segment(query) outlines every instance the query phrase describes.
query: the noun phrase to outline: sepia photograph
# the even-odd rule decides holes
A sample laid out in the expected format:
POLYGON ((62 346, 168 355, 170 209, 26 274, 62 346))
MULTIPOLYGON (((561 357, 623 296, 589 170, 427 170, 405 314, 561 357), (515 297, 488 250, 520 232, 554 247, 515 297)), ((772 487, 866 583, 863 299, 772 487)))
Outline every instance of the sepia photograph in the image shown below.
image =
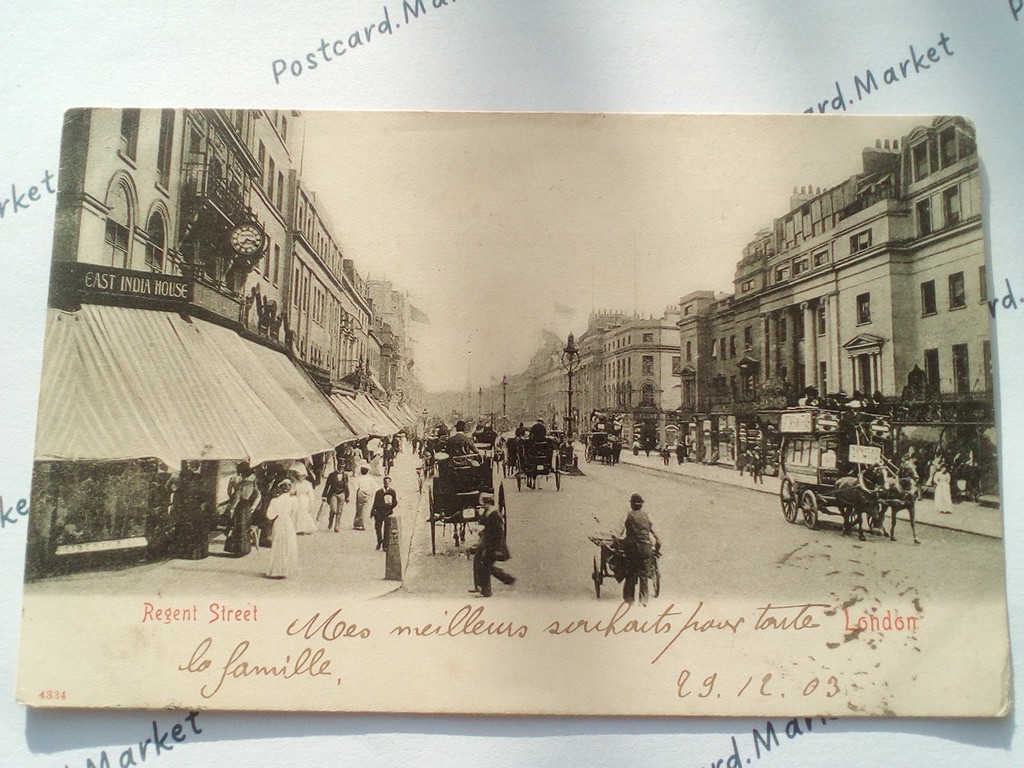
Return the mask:
POLYGON ((991 320, 1007 294, 988 274, 979 144, 972 121, 960 116, 870 117, 88 108, 64 115, 27 544, 17 698, 27 706, 566 715, 1000 716, 1009 710, 1011 682, 991 320))

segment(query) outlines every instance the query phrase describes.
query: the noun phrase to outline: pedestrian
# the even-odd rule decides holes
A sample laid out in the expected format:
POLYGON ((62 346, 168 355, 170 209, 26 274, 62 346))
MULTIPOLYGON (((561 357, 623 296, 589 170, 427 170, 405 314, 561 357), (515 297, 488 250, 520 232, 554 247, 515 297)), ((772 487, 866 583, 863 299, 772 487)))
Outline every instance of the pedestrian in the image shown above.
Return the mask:
POLYGON ((383 479, 383 486, 376 490, 370 514, 374 521, 377 542, 376 549, 383 550, 390 526, 390 519, 397 505, 397 494, 390 485, 391 477, 386 475, 383 479))
POLYGON ((502 517, 497 507, 492 507, 485 517, 477 546, 468 549, 473 556, 473 570, 474 588, 469 592, 478 592, 483 598, 492 596, 491 575, 503 583, 510 586, 516 582, 515 577, 500 568, 495 563, 510 560, 502 517))
POLYGON ((267 510, 267 517, 272 523, 272 540, 270 561, 266 575, 269 578, 281 579, 294 575, 298 568, 298 550, 297 537, 294 523, 295 501, 291 480, 285 479, 278 482, 271 491, 271 500, 267 510))
POLYGON ((632 605, 638 596, 641 605, 647 605, 649 592, 648 579, 655 576, 657 567, 656 558, 660 552, 660 540, 654 531, 651 520, 643 508, 644 500, 637 492, 630 496, 630 509, 626 516, 622 533, 619 538, 622 545, 624 558, 623 601, 632 605))
POLYGON ((296 497, 295 526, 297 535, 310 535, 317 532, 317 524, 312 513, 313 506, 318 501, 313 486, 308 478, 306 466, 301 462, 295 462, 289 472, 292 483, 292 494, 296 497))
POLYGON ((664 466, 668 467, 670 464, 671 452, 670 448, 666 443, 661 449, 661 455, 663 462, 664 466))
POLYGON ((359 473, 356 479, 356 497, 355 514, 352 529, 361 531, 365 529, 365 518, 369 510, 376 488, 375 480, 369 475, 369 466, 363 463, 359 468, 359 473))
POLYGON ((953 510, 951 487, 952 476, 944 460, 940 461, 933 476, 935 486, 934 495, 934 507, 936 512, 943 514, 951 514, 953 510))
POLYGON ((640 448, 640 444, 638 439, 634 437, 632 444, 632 451, 634 456, 638 456, 640 448))
POLYGON ((253 511, 259 509, 262 499, 256 477, 248 462, 242 461, 237 464, 236 473, 229 480, 227 489, 229 497, 228 511, 230 523, 224 546, 225 552, 239 556, 249 555, 255 537, 251 531, 253 511))
MULTIPOLYGON (((321 511, 324 500, 327 504, 329 509, 328 524, 328 529, 338 533, 344 505, 349 504, 350 492, 347 474, 339 467, 327 475, 322 496, 321 511)), ((319 522, 320 513, 316 518, 319 522)))
POLYGON ((764 467, 763 458, 760 450, 755 448, 751 453, 751 461, 750 465, 753 482, 763 484, 763 473, 764 467))
POLYGON ((676 446, 676 456, 678 465, 682 465, 685 460, 686 449, 685 444, 681 439, 676 446))

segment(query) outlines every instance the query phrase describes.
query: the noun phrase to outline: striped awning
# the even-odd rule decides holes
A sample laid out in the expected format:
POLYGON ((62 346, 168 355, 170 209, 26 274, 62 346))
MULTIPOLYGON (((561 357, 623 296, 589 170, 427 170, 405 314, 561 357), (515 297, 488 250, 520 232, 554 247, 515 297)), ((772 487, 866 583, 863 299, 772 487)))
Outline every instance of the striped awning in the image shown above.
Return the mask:
POLYGON ((302 379, 287 356, 243 339, 228 329, 172 313, 112 306, 84 305, 77 312, 48 311, 35 452, 37 460, 115 460, 155 457, 174 467, 184 460, 247 460, 254 464, 267 460, 302 457, 333 448, 340 430, 352 436, 312 383, 302 379))

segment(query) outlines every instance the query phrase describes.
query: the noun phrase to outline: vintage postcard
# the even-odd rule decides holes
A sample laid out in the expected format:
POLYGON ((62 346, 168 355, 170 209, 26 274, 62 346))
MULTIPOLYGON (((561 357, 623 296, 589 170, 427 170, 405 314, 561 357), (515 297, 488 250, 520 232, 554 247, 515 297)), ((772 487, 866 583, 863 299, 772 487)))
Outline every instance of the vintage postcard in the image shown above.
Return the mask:
POLYGON ((1008 712, 1011 686, 990 319, 1003 294, 987 272, 978 148, 974 126, 967 118, 456 113, 306 113, 297 110, 77 109, 65 114, 26 559, 17 695, 28 706, 568 715, 999 716, 1008 712))

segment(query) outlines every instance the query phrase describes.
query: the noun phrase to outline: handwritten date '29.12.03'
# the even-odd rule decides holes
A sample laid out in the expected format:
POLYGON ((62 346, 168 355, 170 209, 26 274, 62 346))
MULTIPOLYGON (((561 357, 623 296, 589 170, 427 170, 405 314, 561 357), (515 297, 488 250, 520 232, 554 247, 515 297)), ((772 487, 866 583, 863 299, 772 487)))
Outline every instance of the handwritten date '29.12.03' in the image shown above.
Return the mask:
POLYGON ((687 698, 694 694, 699 699, 730 697, 737 698, 766 698, 776 696, 785 699, 787 691, 803 697, 819 696, 830 700, 843 690, 836 675, 811 675, 806 680, 786 681, 775 679, 772 672, 755 675, 746 675, 732 672, 727 675, 720 675, 718 671, 711 671, 698 684, 697 679, 702 673, 683 668, 676 679, 676 693, 678 698, 687 698))

